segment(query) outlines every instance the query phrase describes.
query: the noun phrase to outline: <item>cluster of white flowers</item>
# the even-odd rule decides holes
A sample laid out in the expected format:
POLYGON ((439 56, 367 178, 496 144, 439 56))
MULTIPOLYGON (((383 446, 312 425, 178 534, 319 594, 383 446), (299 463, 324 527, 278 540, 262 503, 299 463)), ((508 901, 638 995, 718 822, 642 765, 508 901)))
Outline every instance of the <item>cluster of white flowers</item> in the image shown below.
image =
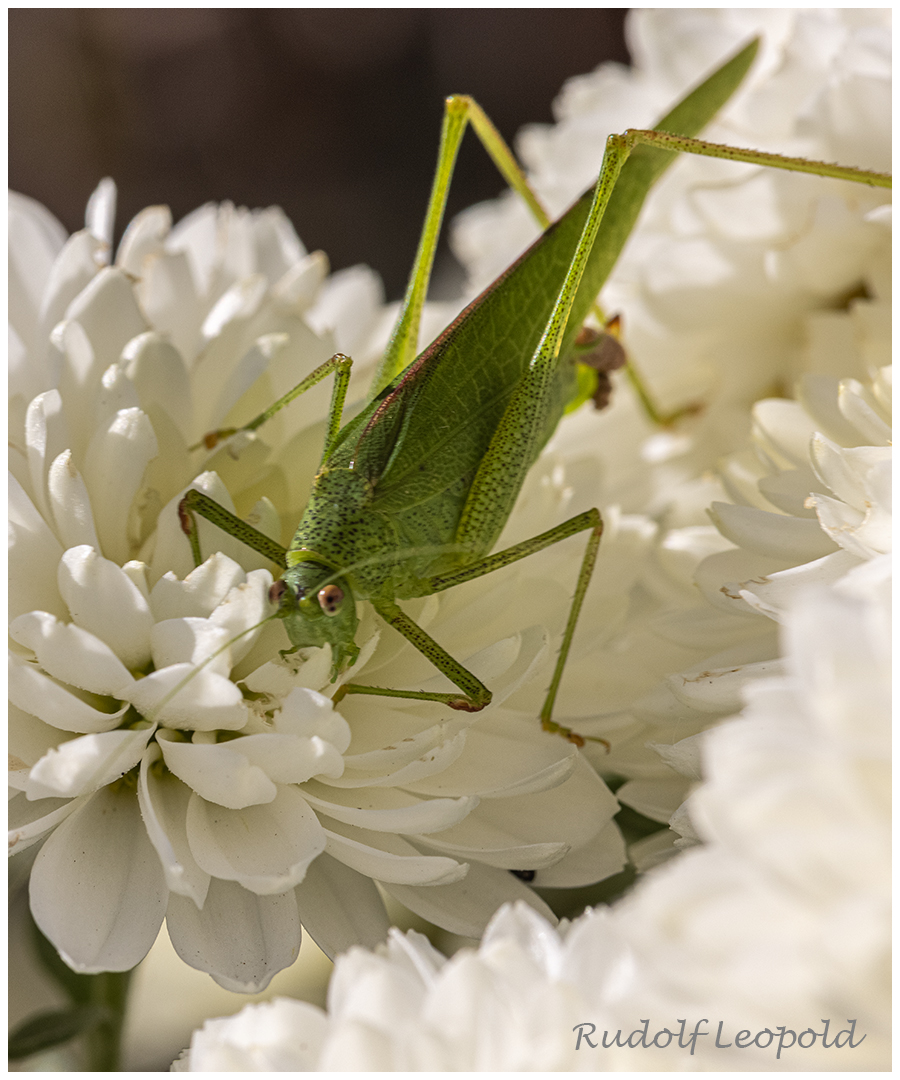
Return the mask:
MULTIPOLYGON (((630 1033, 650 1011, 658 1028, 702 1015, 753 1030, 856 1017, 867 1038, 848 1066, 821 1054, 813 1067, 879 1067, 883 1059, 884 817, 885 553, 890 550, 890 212, 881 189, 683 156, 658 184, 601 300, 623 316, 625 346, 665 406, 701 400, 704 412, 673 430, 655 430, 624 387, 603 414, 586 408, 566 417, 528 478, 499 547, 538 534, 588 506, 600 507, 606 528, 555 717, 595 741, 582 750, 541 732, 536 718, 584 548, 575 538, 489 576, 408 606, 412 616, 495 692, 490 709, 469 717, 427 703, 349 696, 333 711, 327 649, 280 659, 287 640, 280 622, 251 631, 267 613, 271 565, 207 522, 199 523, 204 564, 195 568, 175 507, 193 485, 285 544, 299 518, 321 450, 329 388, 324 382, 249 438, 192 450, 208 430, 248 421, 338 349, 354 356, 357 401, 390 321, 373 275, 362 267, 329 277, 322 253, 307 254, 282 214, 206 206, 174 227, 163 207, 139 214, 111 257, 114 188, 103 182, 88 207, 87 229, 70 238, 37 203, 11 198, 11 787, 12 848, 34 857, 30 900, 37 923, 77 971, 127 970, 145 955, 164 920, 179 955, 232 989, 258 989, 297 956, 301 923, 329 953, 386 939, 385 892, 436 925, 476 938, 506 901, 479 949, 446 962, 420 938, 393 933, 385 951, 343 956, 332 985, 329 1014, 289 1001, 209 1025, 194 1040, 191 1069, 645 1068, 680 1067, 671 1050, 575 1049, 574 1024, 630 1033), (623 904, 555 932, 550 908, 510 870, 533 870, 535 887, 586 886, 618 872, 627 856, 614 815, 620 802, 664 827, 627 851, 640 870, 704 842, 650 875, 623 904)), ((890 22, 883 11, 634 11, 627 24, 635 68, 606 65, 564 88, 553 127, 527 129, 518 146, 538 193, 556 214, 595 178, 607 133, 648 123, 754 33, 763 41, 751 76, 705 134, 716 141, 883 169, 889 160, 890 22)), ((509 196, 469 211, 455 232, 473 292, 503 269, 537 231, 519 201, 509 196)), ((362 611, 359 661, 341 679, 440 691, 448 685, 413 648, 362 611)), ((707 1068, 747 1068, 742 1052, 701 1050, 707 1068)), ((781 1067, 772 1050, 756 1050, 752 1068, 781 1067)), ((447 309, 429 305, 425 325, 436 330, 447 309)))
POLYGON ((652 872, 630 897, 612 909, 594 909, 558 931, 525 906, 502 909, 475 952, 467 949, 446 960, 415 932, 392 935, 375 953, 356 948, 338 959, 329 992, 328 1012, 288 999, 248 1007, 234 1019, 207 1021, 176 1069, 197 1071, 388 1070, 613 1070, 679 1069, 864 1070, 887 1068, 890 1060, 890 732, 889 563, 883 559, 832 588, 812 588, 790 608, 783 631, 785 675, 754 682, 743 713, 704 738, 705 781, 692 797, 692 811, 706 846, 652 872))
MULTIPOLYGON (((329 279, 322 255, 307 255, 281 211, 250 212, 206 205, 174 228, 164 208, 149 208, 130 224, 110 265, 115 189, 105 181, 91 199, 86 230, 68 238, 42 207, 20 196, 11 196, 12 305, 11 480, 11 850, 36 852, 30 885, 34 919, 71 965, 81 971, 128 970, 148 952, 164 919, 178 954, 231 989, 258 990, 298 956, 301 922, 327 952, 383 941, 390 924, 375 881, 414 911, 456 933, 478 937, 500 904, 521 898, 551 918, 547 905, 509 870, 546 870, 560 886, 584 885, 619 871, 625 859, 613 795, 570 743, 544 735, 534 717, 564 609, 557 596, 543 613, 541 585, 524 566, 418 605, 417 620, 492 686, 495 702, 484 716, 451 715, 436 705, 354 698, 332 711, 328 650, 310 650, 291 661, 277 655, 290 645, 279 622, 262 628, 272 576, 265 560, 204 520, 199 527, 204 563, 196 569, 176 509, 188 485, 204 491, 278 540, 287 540, 299 516, 321 448, 329 389, 324 385, 270 421, 259 438, 207 450, 203 433, 251 418, 339 348, 371 360, 383 320, 377 281, 361 267, 329 279), (522 715, 505 702, 526 682, 522 715)), ((441 681, 421 656, 367 614, 360 629, 361 655, 352 671, 385 686, 420 688, 441 681)))
MULTIPOLYGON (((585 637, 601 702, 578 729, 613 742, 608 758, 589 746, 587 753, 603 774, 629 778, 616 797, 656 821, 669 821, 697 776, 696 757, 668 749, 740 707, 740 686, 777 663, 776 611, 748 595, 811 581, 832 582, 861 560, 888 549, 890 361, 890 196, 886 190, 682 154, 658 184, 601 297, 607 312, 621 313, 628 352, 664 407, 701 401, 703 413, 672 431, 654 431, 626 391, 600 416, 584 410, 562 425, 552 446, 573 476, 585 447, 602 446, 604 516, 641 524, 644 544, 631 561, 633 592, 617 613, 616 632, 585 637), (743 583, 811 563, 766 587, 743 583), (702 676, 714 671, 718 697, 705 692, 702 676), (758 401, 774 392, 797 400, 758 401)), ((651 123, 701 75, 754 34, 761 36, 760 54, 747 80, 703 134, 713 141, 874 168, 890 168, 890 15, 879 11, 722 10, 633 12, 626 23, 634 68, 608 64, 567 84, 555 105, 558 124, 525 129, 516 144, 537 194, 557 213, 597 175, 607 133, 651 123)), ((456 247, 477 289, 534 237, 537 228, 520 201, 509 194, 463 213, 455 228, 456 247)), ((664 832, 630 854, 643 867, 684 842, 664 832)))
MULTIPOLYGON (((611 740, 611 754, 585 750, 603 774, 627 778, 616 797, 670 828, 631 846, 630 857, 645 870, 685 846, 705 845, 650 873, 620 906, 590 913, 558 934, 531 912, 507 909, 492 925, 479 949, 446 961, 414 935, 395 935, 378 954, 355 951, 338 961, 327 1014, 295 1002, 256 1008, 197 1032, 189 1061, 192 1069, 595 1069, 692 1068, 689 1045, 634 1049, 620 1044, 651 1015, 649 1034, 714 1016, 693 1057, 704 1068, 882 1068, 887 1058, 887 728, 889 713, 890 359, 890 212, 885 192, 811 177, 684 157, 659 184, 603 296, 607 310, 622 312, 628 350, 666 405, 701 399, 705 412, 672 432, 655 432, 625 394, 599 417, 586 409, 564 421, 525 489, 520 508, 548 498, 556 483, 599 501, 621 547, 612 568, 621 584, 588 605, 564 710, 583 732, 611 740), (766 1030, 753 1050, 736 1047, 736 1032, 766 1030), (576 1049, 576 1023, 599 1044, 576 1049), (603 477, 586 476, 599 455, 603 477), (811 1039, 830 1016, 831 1034, 811 1039)), ((761 57, 745 85, 705 134, 712 140, 876 168, 889 163, 890 23, 888 13, 853 11, 633 12, 628 25, 635 69, 607 65, 567 85, 557 104, 558 125, 525 131, 518 145, 539 195, 557 213, 597 174, 606 133, 651 122, 690 83, 753 33, 762 33, 761 57)), ((537 232, 525 209, 512 195, 466 212, 455 235, 474 290, 490 280, 537 232)))

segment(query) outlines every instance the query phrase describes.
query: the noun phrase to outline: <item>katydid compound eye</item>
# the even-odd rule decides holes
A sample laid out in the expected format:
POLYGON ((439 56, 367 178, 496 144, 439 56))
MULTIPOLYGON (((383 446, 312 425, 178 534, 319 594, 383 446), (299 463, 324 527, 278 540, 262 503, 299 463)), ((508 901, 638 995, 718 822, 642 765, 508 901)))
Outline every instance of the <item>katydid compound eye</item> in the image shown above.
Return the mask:
POLYGON ((319 603, 324 613, 329 616, 335 616, 340 610, 344 596, 343 590, 335 584, 329 584, 318 591, 318 597, 319 603))
POLYGON ((286 584, 283 580, 279 579, 270 586, 268 593, 269 602, 274 605, 280 605, 281 600, 284 595, 287 588, 286 584))

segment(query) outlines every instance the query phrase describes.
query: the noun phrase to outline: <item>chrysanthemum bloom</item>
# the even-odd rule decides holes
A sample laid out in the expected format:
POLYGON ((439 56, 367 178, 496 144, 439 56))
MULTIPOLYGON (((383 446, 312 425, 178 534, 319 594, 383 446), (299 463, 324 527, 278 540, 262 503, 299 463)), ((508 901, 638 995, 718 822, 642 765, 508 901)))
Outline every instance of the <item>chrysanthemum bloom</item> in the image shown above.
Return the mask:
POLYGON ((337 960, 326 1012, 286 999, 248 1008, 236 1017, 206 1022, 177 1068, 195 1071, 388 1070, 637 1070, 654 1069, 865 1070, 886 1068, 890 1058, 890 648, 889 561, 883 558, 854 571, 838 586, 809 588, 788 607, 784 628, 784 675, 750 685, 743 714, 702 737, 706 779, 692 798, 692 811, 705 846, 650 874, 614 908, 593 910, 558 931, 524 906, 502 910, 494 920, 476 953, 466 949, 447 961, 416 933, 393 934, 374 954, 357 948, 337 960))
MULTIPOLYGON (((548 639, 562 628, 566 599, 522 566, 418 605, 417 618, 494 689, 494 704, 484 716, 450 715, 438 705, 355 699, 332 711, 327 649, 280 659, 289 644, 280 621, 251 631, 268 615, 271 574, 262 558, 204 521, 199 528, 204 563, 195 569, 175 508, 191 483, 284 542, 296 524, 321 444, 328 387, 279 414, 257 439, 192 450, 209 429, 247 420, 331 354, 337 345, 367 360, 381 315, 371 275, 361 269, 325 282, 322 256, 306 255, 283 214, 205 207, 173 229, 163 208, 144 211, 126 230, 113 265, 108 265, 114 191, 104 183, 89 206, 89 228, 67 240, 43 208, 18 196, 11 203, 13 305, 11 632, 12 849, 43 843, 31 874, 31 905, 38 924, 72 966, 81 971, 128 970, 144 956, 164 919, 179 954, 232 989, 257 989, 297 956, 301 921, 328 952, 384 939, 389 923, 375 881, 432 922, 477 937, 501 902, 519 897, 550 916, 549 908, 509 870, 546 870, 554 885, 582 885, 619 871, 625 859, 612 795, 570 744, 543 734, 535 717, 551 655, 548 639), (516 689, 533 683, 516 709, 507 701, 516 689)), ((352 671, 387 686, 421 688, 441 679, 397 634, 381 634, 369 613, 360 627, 361 656, 352 671)))

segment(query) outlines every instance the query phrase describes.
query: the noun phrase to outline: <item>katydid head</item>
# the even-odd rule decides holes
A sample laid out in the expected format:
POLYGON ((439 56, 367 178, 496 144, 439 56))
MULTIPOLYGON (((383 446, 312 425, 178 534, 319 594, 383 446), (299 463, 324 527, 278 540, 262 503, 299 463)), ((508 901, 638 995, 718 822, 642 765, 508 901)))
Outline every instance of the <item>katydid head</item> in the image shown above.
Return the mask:
POLYGON ((328 567, 314 562, 303 562, 287 569, 281 579, 273 583, 269 593, 270 600, 279 605, 278 617, 282 618, 293 648, 332 646, 332 682, 336 679, 342 670, 356 661, 359 651, 354 640, 358 622, 354 597, 349 584, 328 567))

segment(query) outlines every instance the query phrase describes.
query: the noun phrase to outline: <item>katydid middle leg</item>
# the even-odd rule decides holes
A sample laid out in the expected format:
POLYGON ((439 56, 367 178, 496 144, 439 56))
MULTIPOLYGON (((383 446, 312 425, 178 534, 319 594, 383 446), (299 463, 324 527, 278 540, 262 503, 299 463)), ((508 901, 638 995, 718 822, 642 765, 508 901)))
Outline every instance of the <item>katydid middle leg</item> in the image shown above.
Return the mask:
POLYGON ((318 367, 304 379, 256 417, 240 427, 221 429, 208 433, 201 441, 189 449, 194 450, 203 446, 211 450, 221 441, 240 432, 254 432, 279 411, 334 372, 335 380, 329 411, 322 461, 328 456, 338 434, 352 367, 352 359, 338 352, 318 367))
MULTIPOLYGON (((212 450, 220 440, 241 432, 253 432, 279 411, 303 393, 334 373, 335 381, 328 415, 325 441, 321 461, 325 461, 333 446, 338 434, 353 361, 339 352, 317 368, 296 386, 255 418, 239 428, 222 429, 209 433, 195 449, 202 445, 212 450)), ((179 516, 182 529, 189 539, 195 564, 199 566, 202 560, 194 511, 283 568, 286 564, 284 548, 196 489, 190 489, 178 505, 179 516)))

